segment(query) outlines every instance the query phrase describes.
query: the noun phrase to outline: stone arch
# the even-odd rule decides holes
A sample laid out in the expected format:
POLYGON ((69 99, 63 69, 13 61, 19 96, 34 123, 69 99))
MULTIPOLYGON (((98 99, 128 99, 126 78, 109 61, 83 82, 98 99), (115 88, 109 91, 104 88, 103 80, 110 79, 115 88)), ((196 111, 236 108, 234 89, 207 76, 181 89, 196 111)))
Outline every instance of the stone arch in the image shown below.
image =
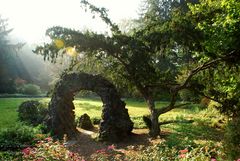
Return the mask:
POLYGON ((128 111, 125 107, 126 104, 122 101, 114 85, 100 75, 94 75, 83 73, 72 72, 70 73, 66 73, 62 75, 60 80, 55 86, 53 94, 51 100, 49 104, 49 112, 50 118, 48 124, 49 128, 52 130, 53 134, 59 137, 63 137, 64 134, 66 134, 70 137, 74 136, 77 132, 75 122, 74 106, 73 102, 74 98, 74 94, 82 90, 88 90, 92 91, 96 93, 100 96, 103 103, 102 114, 102 119, 100 124, 99 133, 99 138, 104 141, 119 141, 124 138, 131 133, 133 127, 133 123, 128 115, 128 111))

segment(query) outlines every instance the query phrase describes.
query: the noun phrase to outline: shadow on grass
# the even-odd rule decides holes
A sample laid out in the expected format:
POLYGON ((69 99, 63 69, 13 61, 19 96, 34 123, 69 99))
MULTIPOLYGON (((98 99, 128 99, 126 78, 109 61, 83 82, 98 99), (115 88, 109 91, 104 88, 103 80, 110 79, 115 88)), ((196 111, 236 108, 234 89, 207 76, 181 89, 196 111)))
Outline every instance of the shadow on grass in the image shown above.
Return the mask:
POLYGON ((166 144, 170 147, 178 147, 179 149, 183 149, 187 147, 196 147, 197 145, 195 141, 198 140, 205 142, 206 141, 207 142, 211 141, 213 142, 217 142, 222 140, 224 135, 222 134, 224 133, 223 130, 217 129, 208 125, 206 122, 195 120, 195 122, 191 124, 187 124, 183 123, 184 124, 178 124, 173 127, 174 132, 167 136, 165 136, 166 138, 166 144))
POLYGON ((77 107, 78 107, 82 108, 87 111, 94 110, 102 110, 102 106, 94 105, 93 105, 89 103, 78 103, 74 106, 77 107))

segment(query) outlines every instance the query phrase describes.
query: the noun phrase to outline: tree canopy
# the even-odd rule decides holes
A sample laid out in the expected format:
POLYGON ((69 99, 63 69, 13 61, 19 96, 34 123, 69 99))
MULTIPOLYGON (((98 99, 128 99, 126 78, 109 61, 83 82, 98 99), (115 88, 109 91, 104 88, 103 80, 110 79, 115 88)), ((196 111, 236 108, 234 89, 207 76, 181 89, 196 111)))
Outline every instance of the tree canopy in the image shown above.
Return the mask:
POLYGON ((150 134, 154 136, 158 135, 160 131, 158 119, 160 115, 173 109, 186 104, 177 104, 177 99, 179 92, 184 89, 192 90, 208 98, 219 102, 223 105, 227 103, 227 108, 222 109, 240 108, 238 104, 239 100, 235 100, 239 97, 238 87, 239 45, 238 39, 239 31, 239 2, 235 1, 216 0, 212 1, 205 0, 197 2, 192 0, 188 5, 185 1, 157 1, 150 0, 146 1, 146 9, 143 13, 143 16, 138 20, 139 25, 130 32, 125 33, 120 30, 117 24, 113 23, 108 17, 106 9, 97 7, 84 0, 80 3, 89 9, 93 14, 97 14, 105 23, 109 25, 111 31, 111 35, 99 34, 89 31, 83 32, 61 27, 53 27, 47 30, 46 34, 51 38, 52 42, 36 48, 35 52, 44 56, 44 58, 54 62, 58 56, 66 53, 72 56, 73 64, 70 69, 73 71, 77 64, 83 64, 78 67, 83 67, 85 64, 80 62, 87 59, 90 62, 100 64, 100 70, 92 69, 96 72, 104 73, 111 76, 113 80, 122 80, 117 83, 125 82, 134 86, 146 101, 151 113, 151 125, 150 134), (162 92, 163 90, 167 90, 170 96, 170 101, 169 105, 159 108, 155 108, 156 95, 162 92), (230 79, 220 79, 224 76, 230 76, 230 79), (233 104, 234 100, 238 102, 230 106, 229 101, 233 104), (227 97, 222 93, 228 93, 227 97), (220 69, 224 66, 224 70, 220 69))

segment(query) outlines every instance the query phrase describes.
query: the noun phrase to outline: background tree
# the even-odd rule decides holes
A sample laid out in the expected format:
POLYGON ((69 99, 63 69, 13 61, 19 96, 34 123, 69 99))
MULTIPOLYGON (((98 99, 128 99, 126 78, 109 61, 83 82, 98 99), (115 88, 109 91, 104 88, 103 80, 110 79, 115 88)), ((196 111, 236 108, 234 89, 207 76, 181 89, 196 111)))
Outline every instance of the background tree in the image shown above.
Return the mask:
POLYGON ((3 19, 0 15, 0 93, 15 93, 16 91, 15 83, 15 79, 19 77, 30 80, 29 74, 26 71, 23 64, 19 60, 17 56, 17 51, 25 44, 20 43, 16 44, 11 44, 9 40, 9 34, 12 30, 13 29, 8 29, 7 19, 3 19))

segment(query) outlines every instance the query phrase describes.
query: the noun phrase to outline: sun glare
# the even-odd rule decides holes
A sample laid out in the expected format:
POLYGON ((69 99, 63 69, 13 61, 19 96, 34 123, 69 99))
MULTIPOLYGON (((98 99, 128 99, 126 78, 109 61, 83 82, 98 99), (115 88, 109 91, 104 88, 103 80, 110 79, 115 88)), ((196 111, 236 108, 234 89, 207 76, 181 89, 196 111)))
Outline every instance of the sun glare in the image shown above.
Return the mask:
MULTIPOLYGON (((106 33, 106 25, 98 18, 92 20, 92 13, 86 13, 80 6, 80 0, 70 0, 72 1, 64 0, 20 0, 0 0, 0 13, 4 18, 8 18, 9 27, 14 29, 12 33, 14 36, 24 40, 25 41, 31 43, 37 43, 45 41, 46 38, 44 37, 46 29, 53 26, 60 26, 69 28, 73 28, 79 30, 89 29, 98 32, 106 33)), ((136 18, 138 14, 137 15, 137 10, 141 0, 118 0, 114 1, 110 0, 89 0, 89 2, 101 7, 106 7, 109 11, 109 16, 113 21, 118 23, 123 19, 136 18)))
POLYGON ((75 47, 68 47, 64 50, 66 50, 66 54, 72 57, 78 56, 77 55, 77 53, 75 47))
POLYGON ((64 41, 60 39, 56 39, 55 41, 54 39, 54 43, 57 48, 60 49, 64 47, 64 41))

